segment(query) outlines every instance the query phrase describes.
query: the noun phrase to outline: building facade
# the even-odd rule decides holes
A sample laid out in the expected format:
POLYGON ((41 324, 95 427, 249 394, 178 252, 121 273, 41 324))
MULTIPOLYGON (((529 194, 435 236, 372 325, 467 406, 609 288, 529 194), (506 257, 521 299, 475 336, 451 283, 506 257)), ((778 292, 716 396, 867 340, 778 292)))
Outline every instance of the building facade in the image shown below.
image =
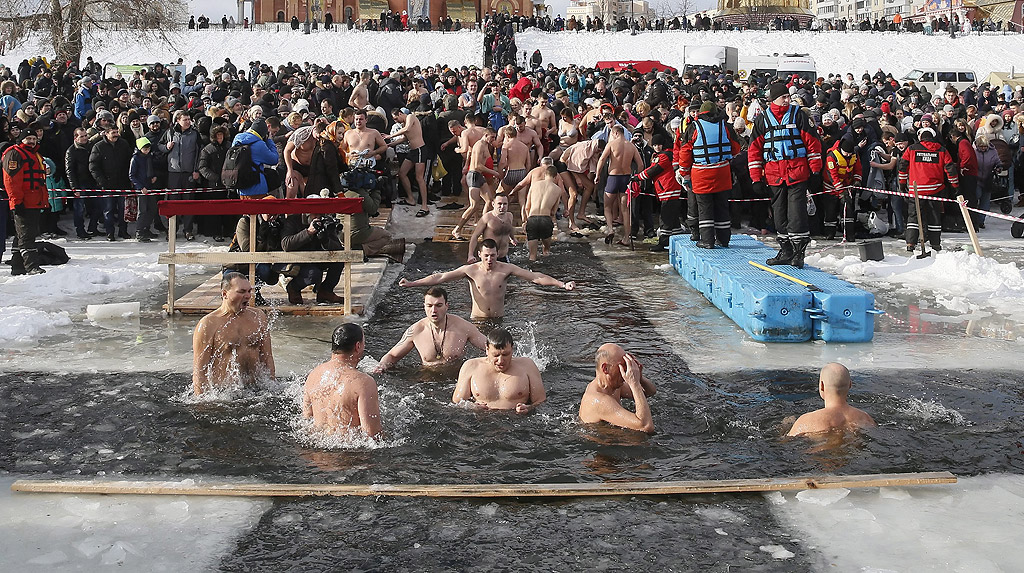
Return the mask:
POLYGON ((769 23, 777 17, 796 19, 803 26, 816 17, 816 12, 813 4, 814 0, 718 0, 718 9, 713 19, 734 26, 763 26, 769 23))
POLYGON ((588 18, 600 18, 603 22, 608 23, 619 20, 620 18, 635 19, 645 18, 650 20, 656 17, 647 0, 620 1, 604 0, 571 0, 566 12, 566 19, 575 15, 576 21, 584 21, 588 18))
POLYGON ((465 22, 476 22, 483 15, 493 11, 530 16, 534 15, 534 5, 532 0, 253 0, 253 15, 256 23, 289 22, 294 16, 301 22, 314 19, 323 22, 328 13, 334 22, 345 23, 350 18, 355 22, 379 18, 381 13, 389 11, 400 13, 407 12, 410 20, 414 21, 421 17, 428 18, 436 25, 439 19, 449 16, 454 20, 465 22))

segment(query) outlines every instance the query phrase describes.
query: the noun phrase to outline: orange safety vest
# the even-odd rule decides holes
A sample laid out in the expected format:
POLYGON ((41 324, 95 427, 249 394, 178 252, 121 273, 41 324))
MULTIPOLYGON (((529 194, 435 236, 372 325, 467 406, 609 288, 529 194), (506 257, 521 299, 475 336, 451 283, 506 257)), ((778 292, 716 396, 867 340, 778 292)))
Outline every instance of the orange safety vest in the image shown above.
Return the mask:
POLYGON ((9 148, 2 156, 4 188, 8 191, 10 205, 12 209, 22 203, 28 208, 40 209, 49 207, 48 193, 45 182, 46 176, 43 160, 38 151, 25 149, 23 145, 19 144, 9 148))

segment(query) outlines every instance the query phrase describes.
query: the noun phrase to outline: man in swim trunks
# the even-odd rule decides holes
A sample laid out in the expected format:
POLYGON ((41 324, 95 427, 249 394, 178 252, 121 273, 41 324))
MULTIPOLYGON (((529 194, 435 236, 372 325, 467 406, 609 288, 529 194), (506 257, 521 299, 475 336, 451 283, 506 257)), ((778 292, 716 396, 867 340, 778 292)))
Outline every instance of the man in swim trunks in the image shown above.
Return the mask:
MULTIPOLYGON (((510 125, 501 129, 505 139, 502 144, 498 170, 503 176, 498 194, 509 194, 526 176, 529 169, 530 151, 526 144, 519 140, 516 136, 518 132, 515 127, 510 125)), ((525 192, 521 191, 518 199, 521 209, 521 219, 525 221, 525 192)))
POLYGON ((340 144, 340 151, 346 154, 348 164, 353 165, 360 159, 367 159, 375 161, 384 155, 388 147, 380 132, 375 129, 366 126, 367 115, 365 110, 359 109, 354 111, 353 126, 345 132, 340 144))
POLYGON ((630 235, 631 227, 631 215, 627 206, 627 188, 635 163, 638 170, 643 170, 644 162, 636 146, 624 137, 625 132, 621 125, 617 124, 611 127, 609 141, 598 161, 598 171, 594 178, 595 183, 599 180, 601 167, 608 161, 608 175, 604 193, 604 211, 606 222, 606 243, 611 243, 615 236, 614 223, 617 218, 621 217, 625 237, 618 244, 627 245, 626 240, 630 235))
POLYGON ((656 390, 653 384, 642 375, 643 367, 631 354, 627 353, 617 344, 608 343, 601 346, 596 354, 596 375, 594 380, 588 384, 580 404, 579 415, 581 421, 588 424, 601 422, 650 434, 655 432, 653 420, 647 398, 655 394, 656 390), (621 399, 633 399, 637 412, 631 412, 621 405, 621 399))
POLYGON ((467 263, 474 263, 478 260, 476 256, 478 240, 493 239, 497 245, 498 261, 508 263, 508 250, 510 244, 516 245, 512 235, 514 230, 513 217, 508 211, 509 199, 508 195, 497 195, 493 202, 493 209, 483 214, 477 223, 469 241, 469 253, 467 263))
POLYGON ((436 273, 418 280, 410 281, 404 278, 399 281, 399 287, 430 286, 465 278, 470 282, 470 292, 473 303, 472 318, 478 319, 504 317, 504 300, 509 276, 516 276, 541 286, 555 286, 571 292, 575 287, 574 281, 563 282, 544 274, 527 270, 513 264, 497 261, 497 244, 491 239, 484 239, 478 248, 479 262, 462 266, 455 270, 442 273, 436 273))
POLYGON ((406 201, 411 204, 417 203, 411 191, 411 184, 408 175, 413 169, 421 199, 421 208, 416 214, 417 218, 429 215, 428 200, 428 190, 425 177, 427 159, 427 152, 419 119, 406 108, 395 108, 392 112, 393 119, 404 126, 400 129, 384 138, 387 140, 394 139, 404 135, 410 149, 399 170, 399 179, 406 196, 406 201))
POLYGON ((852 382, 848 368, 838 363, 829 363, 820 371, 818 391, 825 404, 824 408, 800 416, 788 433, 789 437, 840 430, 844 431, 877 426, 871 416, 847 403, 848 395, 852 382))
POLYGON ((369 96, 368 87, 372 77, 370 71, 363 71, 360 75, 359 81, 352 91, 348 104, 356 110, 365 110, 369 103, 369 96))
POLYGON ((463 364, 451 401, 456 404, 473 399, 477 405, 487 409, 514 410, 520 414, 529 413, 547 399, 538 367, 529 357, 513 357, 514 346, 512 336, 507 330, 499 328, 491 331, 487 338, 486 357, 470 359, 463 364))
POLYGON ((304 386, 302 404, 302 414, 304 419, 312 419, 314 428, 329 433, 341 433, 360 428, 369 436, 378 437, 381 433, 379 399, 376 382, 371 377, 356 368, 364 354, 365 342, 362 328, 356 323, 346 323, 336 328, 332 336, 332 355, 328 361, 314 368, 308 376, 304 386))
POLYGON ((252 293, 251 283, 241 273, 229 272, 224 275, 221 284, 222 302, 219 308, 201 319, 194 330, 193 343, 194 358, 193 369, 193 392, 198 395, 211 388, 239 385, 253 385, 258 378, 272 378, 276 375, 272 350, 269 321, 262 311, 248 306, 252 293))
POLYGON ((476 326, 466 320, 448 313, 449 308, 446 289, 435 285, 424 293, 424 309, 426 317, 418 321, 408 328, 401 339, 381 360, 375 372, 383 372, 390 368, 415 348, 419 354, 424 366, 436 366, 462 359, 468 343, 486 351, 486 339, 476 326))
POLYGON ((596 139, 587 139, 568 147, 558 158, 565 163, 568 173, 573 183, 570 187, 570 195, 568 203, 568 216, 571 229, 581 223, 587 225, 592 223, 586 216, 586 209, 595 186, 595 180, 594 175, 597 171, 598 161, 607 145, 606 140, 596 139), (578 191, 582 189, 582 199, 577 202, 578 191), (579 216, 574 212, 579 204, 579 216))
POLYGON ((313 133, 313 126, 303 126, 294 131, 289 135, 284 151, 284 161, 287 169, 285 178, 286 198, 304 197, 305 185, 309 177, 313 153, 316 147, 316 140, 313 133))
POLYGON ((482 136, 473 146, 467 165, 466 181, 469 188, 469 203, 462 215, 459 222, 452 231, 452 237, 456 240, 462 240, 460 232, 476 210, 482 196, 484 200, 484 212, 489 211, 491 206, 491 198, 485 178, 485 173, 496 177, 501 175, 487 166, 487 161, 492 159, 493 149, 492 145, 497 134, 493 129, 487 128, 482 136))
POLYGON ((550 246, 555 224, 555 213, 561 201, 564 191, 557 183, 558 179, 557 169, 553 165, 545 168, 541 177, 530 186, 525 205, 527 216, 525 227, 528 241, 530 261, 537 261, 538 242, 543 245, 543 254, 550 255, 550 246))

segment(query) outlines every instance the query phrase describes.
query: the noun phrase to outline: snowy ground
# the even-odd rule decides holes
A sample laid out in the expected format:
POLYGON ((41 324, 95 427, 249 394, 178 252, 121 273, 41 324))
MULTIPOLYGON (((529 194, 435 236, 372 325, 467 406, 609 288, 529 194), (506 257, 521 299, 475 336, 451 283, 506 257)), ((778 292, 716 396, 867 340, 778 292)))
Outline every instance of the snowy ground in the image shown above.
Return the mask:
MULTIPOLYGON (((518 50, 530 53, 540 48, 545 63, 592 65, 601 60, 657 60, 681 69, 684 45, 725 45, 738 48, 740 56, 779 53, 809 53, 816 61, 819 74, 874 72, 880 67, 899 76, 916 67, 943 66, 972 69, 984 79, 990 71, 1008 71, 1024 59, 1024 35, 988 35, 955 38, 888 33, 769 33, 756 31, 738 32, 648 32, 633 37, 626 33, 547 33, 532 29, 517 35, 518 50), (885 57, 897 53, 899 58, 885 57)), ((141 34, 117 32, 89 36, 83 54, 105 63, 127 64, 177 61, 180 56, 189 66, 198 59, 212 69, 228 57, 239 66, 254 59, 273 64, 307 61, 350 69, 444 64, 452 66, 482 65, 482 33, 465 30, 458 33, 396 33, 345 31, 305 35, 295 31, 260 32, 238 30, 141 34)), ((0 62, 15 67, 23 59, 53 51, 35 35, 0 58, 0 62)))

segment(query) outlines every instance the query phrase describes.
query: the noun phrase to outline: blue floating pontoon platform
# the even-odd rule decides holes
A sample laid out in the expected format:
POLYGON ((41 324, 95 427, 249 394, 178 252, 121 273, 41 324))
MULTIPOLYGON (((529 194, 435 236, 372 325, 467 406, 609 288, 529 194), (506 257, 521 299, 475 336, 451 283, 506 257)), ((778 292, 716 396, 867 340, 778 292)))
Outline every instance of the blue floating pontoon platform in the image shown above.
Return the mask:
POLYGON ((820 288, 818 292, 755 267, 749 261, 763 264, 765 260, 774 256, 776 251, 748 235, 732 235, 729 248, 701 249, 686 235, 671 236, 669 250, 671 263, 680 275, 756 340, 764 342, 800 342, 816 339, 828 342, 867 342, 872 340, 875 315, 882 312, 874 308, 874 295, 831 274, 809 266, 800 269, 790 266, 779 266, 774 269, 820 288))

